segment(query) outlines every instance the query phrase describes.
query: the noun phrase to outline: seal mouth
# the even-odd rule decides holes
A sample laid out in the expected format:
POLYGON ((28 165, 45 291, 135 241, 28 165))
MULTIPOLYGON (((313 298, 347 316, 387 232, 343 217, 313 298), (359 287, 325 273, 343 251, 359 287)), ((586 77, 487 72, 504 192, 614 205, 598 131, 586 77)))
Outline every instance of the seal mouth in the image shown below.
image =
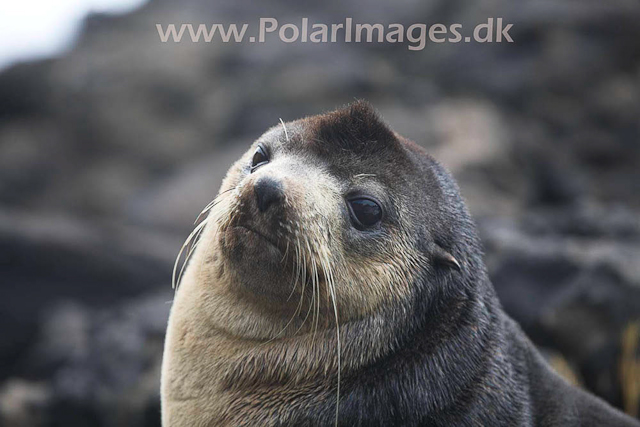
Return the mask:
POLYGON ((276 240, 271 237, 264 234, 249 226, 245 225, 237 225, 232 228, 241 229, 242 231, 251 233, 255 235, 276 249, 280 252, 282 252, 276 240))

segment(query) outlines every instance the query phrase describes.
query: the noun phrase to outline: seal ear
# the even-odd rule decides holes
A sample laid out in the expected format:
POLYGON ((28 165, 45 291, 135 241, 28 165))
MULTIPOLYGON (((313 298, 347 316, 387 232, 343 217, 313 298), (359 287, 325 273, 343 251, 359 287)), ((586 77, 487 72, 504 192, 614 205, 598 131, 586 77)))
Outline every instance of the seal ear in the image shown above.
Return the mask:
POLYGON ((461 267, 459 263, 454 256, 437 244, 434 244, 434 260, 438 263, 442 264, 446 266, 454 269, 459 272, 461 271, 461 267))

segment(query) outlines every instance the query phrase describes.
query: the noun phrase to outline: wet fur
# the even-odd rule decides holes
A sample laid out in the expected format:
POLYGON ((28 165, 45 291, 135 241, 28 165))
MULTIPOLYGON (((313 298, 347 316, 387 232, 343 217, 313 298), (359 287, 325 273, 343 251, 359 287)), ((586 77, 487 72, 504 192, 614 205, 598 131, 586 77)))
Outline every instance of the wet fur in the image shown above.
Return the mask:
MULTIPOLYGON (((279 297, 280 290, 264 288, 275 284, 253 282, 229 266, 236 242, 225 239, 223 234, 247 207, 247 167, 253 148, 229 170, 216 205, 207 212, 211 221, 200 229, 201 237, 176 294, 167 335, 162 379, 163 421, 164 426, 277 425, 311 426, 336 424, 347 426, 573 426, 628 426, 639 425, 602 401, 569 385, 550 369, 517 325, 503 313, 487 275, 476 231, 454 181, 442 167, 415 144, 390 131, 366 103, 358 102, 344 109, 273 128, 261 137, 261 141, 286 140, 288 157, 317 166, 316 192, 326 192, 326 199, 315 199, 293 180, 288 185, 292 215, 278 235, 278 242, 307 236, 310 242, 304 256, 291 258, 308 266, 320 250, 330 250, 336 295, 327 288, 327 271, 321 272, 307 288, 296 282, 290 301, 279 297), (349 225, 332 207, 341 200, 330 189, 343 183, 381 193, 386 205, 394 207, 381 234, 370 241, 346 230, 349 225), (449 254, 459 265, 456 269, 441 254, 449 254), (323 215, 311 218, 302 216, 317 211, 323 215), (339 336, 334 319, 339 318, 339 336)), ((290 174, 307 173, 291 168, 290 174)))

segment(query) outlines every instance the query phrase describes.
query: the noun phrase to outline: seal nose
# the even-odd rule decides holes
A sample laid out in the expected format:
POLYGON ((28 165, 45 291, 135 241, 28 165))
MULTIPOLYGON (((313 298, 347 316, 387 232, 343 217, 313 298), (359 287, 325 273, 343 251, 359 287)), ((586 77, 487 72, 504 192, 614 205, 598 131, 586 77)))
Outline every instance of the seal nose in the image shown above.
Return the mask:
POLYGON ((256 197, 257 207, 260 212, 264 212, 269 209, 270 206, 274 204, 281 204, 284 198, 284 190, 281 183, 272 178, 266 177, 261 177, 254 185, 254 192, 256 197))

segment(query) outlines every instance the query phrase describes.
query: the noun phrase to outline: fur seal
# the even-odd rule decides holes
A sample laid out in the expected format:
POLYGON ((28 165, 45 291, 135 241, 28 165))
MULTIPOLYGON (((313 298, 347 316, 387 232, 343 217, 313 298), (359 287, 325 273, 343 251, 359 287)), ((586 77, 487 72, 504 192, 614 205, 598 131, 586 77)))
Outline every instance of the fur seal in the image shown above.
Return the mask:
POLYGON ((552 371, 516 323, 504 313, 488 278, 475 228, 452 176, 420 147, 390 130, 367 103, 359 101, 339 110, 275 126, 262 135, 228 173, 215 200, 203 210, 203 219, 188 239, 188 265, 176 291, 167 331, 162 373, 162 418, 164 427, 205 426, 636 426, 640 424, 599 399, 568 384, 552 371))

